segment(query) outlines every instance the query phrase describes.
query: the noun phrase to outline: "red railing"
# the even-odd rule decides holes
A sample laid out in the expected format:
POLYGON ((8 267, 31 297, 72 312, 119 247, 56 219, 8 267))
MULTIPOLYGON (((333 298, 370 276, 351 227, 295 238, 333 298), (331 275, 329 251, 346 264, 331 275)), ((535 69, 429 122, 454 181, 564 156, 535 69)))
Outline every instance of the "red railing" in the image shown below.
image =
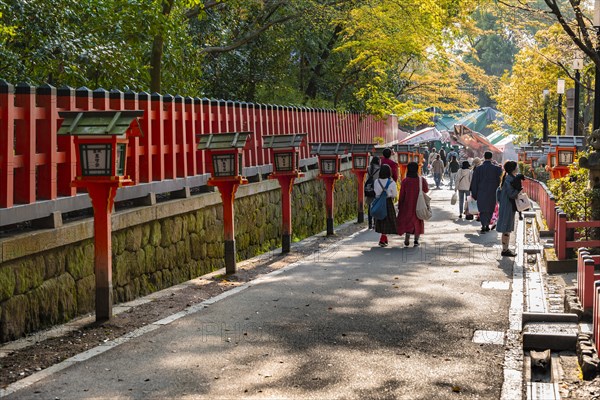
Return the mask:
POLYGON ((567 216, 565 212, 557 207, 553 196, 544 183, 534 180, 528 179, 524 181, 524 189, 530 198, 538 203, 540 207, 547 224, 548 230, 552 231, 554 235, 554 247, 558 261, 567 259, 567 249, 571 248, 588 247, 596 247, 600 246, 600 240, 576 240, 575 229, 580 228, 589 228, 600 227, 600 221, 567 221, 567 216))
POLYGON ((547 226, 550 231, 554 231, 555 221, 555 209, 556 205, 554 197, 545 184, 536 180, 528 179, 523 181, 523 188, 530 198, 536 202, 539 206, 545 219, 546 219, 547 226))
MULTIPOLYGON (((271 164, 270 153, 262 148, 262 136, 289 133, 308 133, 308 142, 331 142, 372 143, 376 136, 384 138, 387 143, 397 139, 397 122, 394 116, 381 121, 369 115, 299 107, 257 104, 143 93, 65 88, 58 89, 48 86, 35 87, 25 84, 12 85, 0 80, 0 208, 10 208, 16 205, 29 204, 64 196, 75 196, 76 190, 69 185, 75 176, 75 152, 72 137, 56 137, 60 111, 142 109, 145 113, 140 122, 144 136, 131 141, 128 149, 127 168, 136 183, 145 183, 196 176, 207 173, 205 152, 197 149, 196 135, 237 131, 253 131, 254 135, 245 151, 246 167, 254 167, 271 164)), ((301 148, 301 158, 309 158, 309 150, 307 144, 301 148)))

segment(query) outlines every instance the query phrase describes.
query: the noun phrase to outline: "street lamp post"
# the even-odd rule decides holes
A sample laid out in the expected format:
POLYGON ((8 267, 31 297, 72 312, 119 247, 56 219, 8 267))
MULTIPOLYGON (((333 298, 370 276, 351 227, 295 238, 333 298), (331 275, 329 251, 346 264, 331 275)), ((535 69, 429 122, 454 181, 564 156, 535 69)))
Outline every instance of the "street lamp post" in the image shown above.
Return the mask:
POLYGON ((548 139, 548 112, 547 108, 549 96, 549 92, 548 88, 543 90, 544 103, 544 107, 543 128, 543 136, 542 141, 547 143, 548 139))
POLYGON ((557 136, 561 136, 562 114, 562 95, 564 94, 565 90, 565 80, 563 79, 558 79, 557 84, 558 104, 557 109, 558 107, 558 114, 557 125, 558 123, 557 132, 557 136))
POLYGON ((576 136, 579 134, 579 127, 580 93, 580 81, 581 77, 580 72, 583 68, 583 57, 579 56, 573 60, 573 68, 575 72, 574 111, 573 126, 573 135, 576 136))

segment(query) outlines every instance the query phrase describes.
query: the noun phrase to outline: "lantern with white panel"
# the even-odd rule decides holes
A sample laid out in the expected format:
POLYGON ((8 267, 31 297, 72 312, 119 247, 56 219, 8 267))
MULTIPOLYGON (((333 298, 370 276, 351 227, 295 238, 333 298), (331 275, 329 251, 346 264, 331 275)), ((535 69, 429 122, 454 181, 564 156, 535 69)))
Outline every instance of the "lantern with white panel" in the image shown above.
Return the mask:
POLYGON ((231 132, 216 134, 198 135, 198 149, 208 151, 209 169, 212 175, 208 181, 208 185, 218 187, 221 196, 223 205, 223 216, 224 234, 225 262, 226 274, 232 274, 236 272, 236 249, 234 227, 234 207, 235 193, 239 185, 248 183, 247 179, 241 175, 244 162, 244 156, 243 151, 252 132, 231 132))
POLYGON ((291 196, 294 180, 305 175, 299 171, 299 152, 300 148, 305 142, 307 134, 303 133, 292 134, 263 136, 263 148, 267 149, 271 149, 274 161, 274 171, 270 176, 271 179, 277 179, 281 187, 282 203, 282 253, 288 253, 291 247, 292 229, 292 219, 291 196))
POLYGON ((569 168, 576 160, 577 152, 585 149, 585 138, 582 136, 550 136, 549 139, 551 148, 548 155, 550 167, 550 174, 552 179, 555 179, 563 177, 569 174, 569 168))
POLYGON ((344 176, 340 173, 340 156, 346 153, 350 145, 347 143, 311 143, 311 155, 318 155, 319 171, 320 171, 319 178, 324 181, 326 189, 326 207, 327 229, 327 235, 334 235, 333 225, 334 217, 334 200, 333 195, 335 182, 344 176))
POLYGON ((95 301, 96 321, 106 321, 112 318, 113 291, 112 286, 112 233, 111 216, 117 189, 121 187, 135 184, 126 173, 127 146, 130 138, 143 135, 137 118, 143 116, 144 112, 140 110, 128 110, 124 111, 80 111, 58 112, 61 120, 57 136, 75 136, 77 175, 71 186, 85 188, 90 196, 94 212, 94 267, 96 288, 95 301))
POLYGON ((357 180, 357 208, 358 212, 357 223, 364 223, 364 181, 367 171, 367 167, 370 156, 374 149, 374 144, 351 144, 350 151, 352 155, 352 171, 355 175, 357 180))
POLYGON ((397 144, 393 146, 393 150, 396 152, 399 171, 399 179, 402 180, 406 176, 407 168, 408 163, 412 161, 413 155, 414 146, 406 144, 397 144))

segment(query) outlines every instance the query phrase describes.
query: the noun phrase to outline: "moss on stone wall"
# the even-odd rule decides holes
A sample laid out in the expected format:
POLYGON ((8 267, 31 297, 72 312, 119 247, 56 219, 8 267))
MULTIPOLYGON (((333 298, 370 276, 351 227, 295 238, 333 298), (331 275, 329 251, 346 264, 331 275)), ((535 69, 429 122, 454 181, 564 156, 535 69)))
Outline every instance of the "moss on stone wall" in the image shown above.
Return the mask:
MULTIPOLYGON (((125 302, 224 267, 223 214, 221 205, 214 205, 183 214, 146 223, 113 232, 113 288, 115 302, 125 302)), ((89 239, 80 242, 0 265, 0 343, 10 340, 94 310, 95 289, 93 240, 89 239)), ((280 247, 281 243, 281 200, 280 188, 235 199, 236 248, 238 260, 247 259, 280 247)), ((313 235, 326 229, 325 192, 322 180, 314 179, 295 185, 292 196, 293 234, 295 240, 313 235)), ((356 217, 356 187, 354 174, 347 172, 344 179, 335 182, 335 223, 341 223, 356 217)))

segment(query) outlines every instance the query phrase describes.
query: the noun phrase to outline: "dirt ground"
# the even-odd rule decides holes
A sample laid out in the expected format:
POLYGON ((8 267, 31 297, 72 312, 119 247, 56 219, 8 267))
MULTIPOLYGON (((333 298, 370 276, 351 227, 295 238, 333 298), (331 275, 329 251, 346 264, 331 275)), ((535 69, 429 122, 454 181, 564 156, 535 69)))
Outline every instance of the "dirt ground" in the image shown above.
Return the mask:
MULTIPOLYGON (((4 388, 8 385, 78 354, 138 329, 233 288, 306 257, 313 255, 337 241, 364 228, 365 224, 354 224, 350 223, 336 230, 336 235, 327 237, 322 235, 315 236, 295 245, 290 253, 284 256, 279 253, 271 253, 258 258, 254 261, 239 263, 236 274, 230 275, 211 275, 199 278, 177 288, 163 290, 162 295, 147 303, 134 307, 113 317, 111 321, 100 324, 91 323, 57 337, 38 341, 33 339, 30 346, 0 355, 0 387, 4 388)), ((31 337, 42 337, 43 335, 36 334, 31 337)))

